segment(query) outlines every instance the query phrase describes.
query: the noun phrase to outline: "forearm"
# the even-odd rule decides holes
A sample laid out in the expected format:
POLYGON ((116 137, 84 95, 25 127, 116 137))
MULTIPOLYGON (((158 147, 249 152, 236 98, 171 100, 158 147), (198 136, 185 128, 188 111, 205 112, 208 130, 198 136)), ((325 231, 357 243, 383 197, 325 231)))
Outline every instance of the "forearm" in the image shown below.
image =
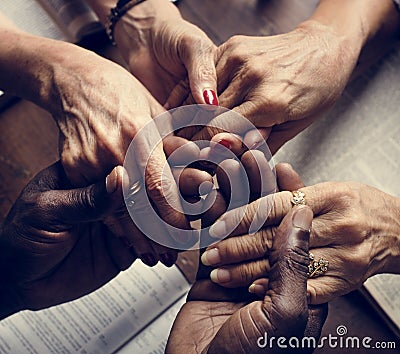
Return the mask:
POLYGON ((358 61, 357 65, 365 67, 375 60, 390 43, 393 38, 399 33, 400 25, 400 17, 393 0, 321 0, 310 20, 316 21, 321 24, 326 26, 343 39, 351 56, 358 61))
MULTIPOLYGON (((8 21, 3 21, 4 17, 0 17, 0 89, 25 99, 32 101, 52 113, 56 112, 61 104, 56 82, 60 76, 60 73, 73 74, 73 68, 75 64, 82 64, 90 60, 95 54, 69 43, 64 42, 31 35, 20 30, 8 21)), ((68 76, 64 75, 63 80, 68 76)))

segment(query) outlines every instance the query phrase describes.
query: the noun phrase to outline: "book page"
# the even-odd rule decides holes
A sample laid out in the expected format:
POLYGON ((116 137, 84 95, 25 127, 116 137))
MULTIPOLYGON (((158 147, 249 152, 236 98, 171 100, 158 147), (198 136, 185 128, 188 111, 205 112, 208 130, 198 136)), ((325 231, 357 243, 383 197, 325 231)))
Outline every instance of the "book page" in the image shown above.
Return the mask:
POLYGON ((123 272, 110 282, 95 292, 75 301, 36 312, 26 311, 14 315, 0 322, 0 353, 79 353, 83 354, 112 353, 139 332, 186 293, 189 288, 189 284, 177 267, 167 268, 160 264, 150 269, 138 260, 127 270, 123 272))
POLYGON ((55 22, 52 18, 39 4, 36 0, 0 0, 0 11, 12 21, 16 25, 23 30, 34 35, 46 37, 61 40, 72 40, 72 37, 65 33, 55 22))
POLYGON ((170 331, 175 319, 180 309, 186 302, 186 296, 184 296, 180 299, 165 312, 141 332, 115 353, 120 354, 145 353, 157 354, 164 354, 170 331))
POLYGON ((399 275, 387 274, 380 274, 369 279, 364 283, 364 287, 369 293, 379 304, 382 309, 398 328, 400 330, 400 279, 399 275))

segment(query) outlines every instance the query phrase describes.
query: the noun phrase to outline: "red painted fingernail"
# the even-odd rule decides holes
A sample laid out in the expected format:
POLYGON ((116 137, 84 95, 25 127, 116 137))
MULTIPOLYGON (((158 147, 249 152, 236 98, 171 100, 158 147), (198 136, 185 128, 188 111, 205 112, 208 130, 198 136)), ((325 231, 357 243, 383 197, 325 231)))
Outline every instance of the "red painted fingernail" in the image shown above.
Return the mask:
POLYGON ((203 97, 205 102, 210 105, 217 106, 219 105, 218 99, 216 94, 213 90, 209 89, 207 89, 203 91, 203 97))
POLYGON ((211 148, 214 154, 216 153, 221 154, 228 152, 226 151, 231 149, 231 144, 228 140, 222 139, 215 143, 211 148))
POLYGON ((228 149, 232 148, 231 147, 231 146, 230 142, 224 139, 222 139, 218 141, 218 145, 219 144, 223 146, 228 149))

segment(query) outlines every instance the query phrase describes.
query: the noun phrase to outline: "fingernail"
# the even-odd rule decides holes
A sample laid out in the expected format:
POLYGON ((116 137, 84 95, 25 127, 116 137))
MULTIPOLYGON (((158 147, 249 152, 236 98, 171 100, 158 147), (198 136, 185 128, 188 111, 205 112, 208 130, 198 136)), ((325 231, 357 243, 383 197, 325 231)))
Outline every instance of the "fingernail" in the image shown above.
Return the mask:
POLYGON ((292 224, 294 227, 299 228, 305 231, 309 231, 310 230, 313 218, 313 214, 311 209, 309 207, 305 206, 299 206, 301 207, 297 207, 292 216, 292 224))
POLYGON ((161 254, 160 257, 161 261, 164 265, 168 267, 172 267, 173 266, 175 262, 172 256, 171 256, 167 253, 163 254, 161 254))
POLYGON ((117 183, 118 179, 117 170, 115 167, 112 172, 106 177, 106 189, 107 193, 111 194, 115 192, 117 189, 117 183))
POLYGON ((216 222, 210 227, 209 231, 209 235, 214 238, 222 238, 226 236, 227 236, 226 233, 227 232, 226 228, 226 224, 224 220, 221 220, 216 222))
POLYGON ((219 269, 214 269, 210 274, 210 278, 213 282, 222 284, 223 283, 229 282, 231 279, 230 273, 228 270, 221 268, 219 269))
POLYGON ((205 103, 211 105, 216 106, 220 105, 219 104, 216 93, 213 91, 215 90, 207 89, 203 91, 203 96, 205 103))
POLYGON ((213 248, 204 252, 201 257, 201 261, 204 265, 208 266, 215 265, 221 262, 219 251, 217 248, 213 248))
POLYGON ((147 265, 151 267, 155 266, 157 264, 157 260, 155 258, 152 254, 146 253, 141 256, 141 260, 147 265))
POLYGON ((264 141, 258 141, 253 144, 252 145, 249 149, 250 150, 254 150, 261 146, 262 145, 264 141))
POLYGON ((266 292, 265 288, 261 285, 256 284, 253 284, 248 288, 248 292, 261 296, 264 296, 266 292))

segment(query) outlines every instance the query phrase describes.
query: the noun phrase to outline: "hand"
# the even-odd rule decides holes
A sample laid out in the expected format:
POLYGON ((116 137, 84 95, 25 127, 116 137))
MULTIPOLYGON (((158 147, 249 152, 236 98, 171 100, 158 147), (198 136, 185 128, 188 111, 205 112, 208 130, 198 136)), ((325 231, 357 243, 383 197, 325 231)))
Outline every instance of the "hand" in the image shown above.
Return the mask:
MULTIPOLYGON (((326 315, 327 306, 310 309, 307 305, 306 290, 308 255, 308 240, 309 234, 307 230, 311 227, 312 213, 308 207, 297 207, 289 212, 282 222, 277 231, 270 257, 271 264, 270 279, 263 301, 244 302, 224 300, 230 296, 216 285, 212 285, 208 280, 198 281, 192 288, 188 300, 179 313, 173 326, 166 349, 166 353, 232 353, 265 353, 266 338, 284 336, 288 342, 290 337, 313 336, 318 340, 326 315)), ((268 352, 279 352, 279 346, 272 346, 268 352)), ((309 347, 310 352, 314 349, 309 347)))
POLYGON ((41 172, 28 184, 13 207, 4 223, 0 238, 1 293, 0 312, 1 318, 23 309, 37 310, 78 298, 100 287, 132 264, 137 256, 104 224, 122 205, 122 168, 118 167, 103 181, 85 188, 73 190, 59 162, 41 172))
MULTIPOLYGON (((245 117, 258 128, 265 128, 264 135, 273 154, 286 142, 308 126, 320 115, 334 104, 342 92, 357 61, 358 53, 356 49, 349 50, 348 42, 330 28, 315 21, 307 21, 291 32, 269 37, 234 36, 217 49, 217 74, 220 105, 229 108, 245 117)), ((237 126, 233 127, 232 117, 228 114, 218 117, 213 121, 223 130, 242 135, 247 131, 241 131, 237 126)), ((211 123, 192 138, 195 139, 209 139, 217 133, 211 123)))
MULTIPOLYGON (((188 221, 182 213, 178 212, 179 199, 177 187, 167 163, 160 135, 151 118, 165 111, 141 84, 127 71, 116 64, 76 47, 71 47, 71 53, 64 52, 65 65, 57 66, 53 78, 56 98, 50 108, 60 128, 61 135, 60 140, 62 164, 70 180, 76 185, 84 185, 100 179, 115 166, 123 163, 129 145, 135 136, 136 147, 131 157, 139 168, 138 174, 132 182, 144 178, 147 192, 165 222, 180 229, 189 229, 188 221), (136 134, 145 126, 149 129, 143 134, 136 134), (74 51, 76 57, 69 57, 74 51)), ((179 243, 183 243, 187 240, 180 240, 179 235, 170 235, 179 243)))
POLYGON ((164 105, 167 109, 179 106, 191 92, 196 103, 218 105, 217 93, 217 83, 215 67, 215 55, 216 47, 203 31, 196 26, 181 18, 178 8, 168 1, 160 0, 148 0, 129 10, 118 22, 115 28, 115 38, 117 45, 128 65, 130 70, 148 89, 160 103, 164 105))
MULTIPOLYGON (((31 100, 49 111, 54 117, 60 129, 60 148, 63 167, 74 185, 83 186, 103 179, 114 167, 123 163, 127 149, 133 137, 137 136, 133 157, 141 171, 140 179, 144 179, 149 197, 157 208, 160 215, 167 223, 179 229, 189 229, 189 223, 183 214, 179 212, 179 202, 178 189, 166 161, 160 136, 152 118, 165 111, 143 86, 127 71, 120 66, 93 53, 71 44, 33 36, 2 23, 0 31, 5 41, 13 44, 0 52, 0 76, 7 84, 4 89, 21 97, 31 100), (137 134, 144 126, 152 128, 145 134, 137 134)), ((179 237, 175 237, 178 243, 182 243, 179 237)))
MULTIPOLYGON (((159 258, 166 266, 173 266, 177 257, 176 251, 161 246, 145 238, 135 226, 126 211, 122 194, 122 185, 125 172, 122 167, 116 167, 105 180, 84 188, 73 189, 60 163, 56 163, 38 174, 26 187, 5 220, 0 236, 0 264, 1 282, 0 301, 0 317, 4 317, 14 312, 24 309, 40 309, 75 299, 100 287, 132 264, 135 259, 140 258, 149 266, 154 266, 159 258)), ((192 169, 186 169, 180 182, 182 190, 193 194, 202 182, 202 174, 192 169), (186 182, 187 176, 191 176, 190 181, 186 182)), ((174 141, 168 141, 166 146, 173 147, 174 141)))
MULTIPOLYGON (((315 216, 312 227, 310 242, 310 249, 317 259, 321 257, 329 261, 328 271, 318 278, 309 279, 307 288, 309 303, 314 304, 324 303, 360 287, 367 278, 381 272, 400 272, 398 265, 400 253, 398 238, 400 233, 399 215, 400 205, 399 199, 386 194, 370 186, 351 182, 343 183, 327 182, 299 189, 305 193, 307 203, 313 211, 315 216)), ((239 224, 228 239, 223 240, 215 245, 212 259, 205 253, 202 258, 205 264, 225 269, 225 283, 219 282, 218 271, 214 272, 213 280, 226 287, 248 286, 254 282, 253 292, 262 293, 267 282, 265 278, 269 268, 264 256, 270 249, 272 241, 276 236, 277 225, 291 209, 292 194, 288 192, 281 192, 272 196, 268 196, 251 203, 243 214, 241 208, 226 213, 219 219, 225 221, 225 225, 218 226, 218 220, 209 231, 211 236, 220 237, 232 223, 239 224), (251 237, 247 235, 250 223, 261 216, 262 211, 272 206, 272 210, 262 229, 257 232, 251 237), (261 281, 256 280, 263 277, 261 281)))

